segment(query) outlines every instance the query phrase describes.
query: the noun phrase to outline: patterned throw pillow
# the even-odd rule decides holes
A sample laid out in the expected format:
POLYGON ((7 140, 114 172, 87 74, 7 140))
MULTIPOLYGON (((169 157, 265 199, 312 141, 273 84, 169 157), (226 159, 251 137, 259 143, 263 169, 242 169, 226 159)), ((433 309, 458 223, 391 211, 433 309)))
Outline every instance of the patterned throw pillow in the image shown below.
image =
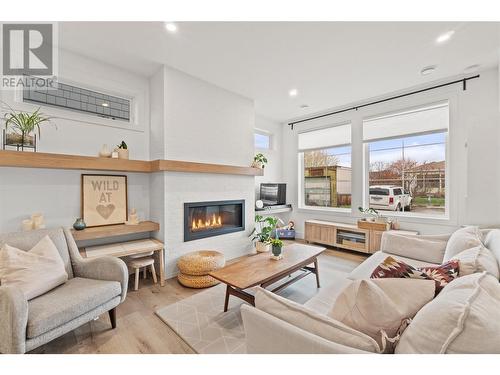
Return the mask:
POLYGON ((449 261, 439 266, 416 268, 404 262, 389 256, 371 273, 371 279, 382 278, 409 278, 427 280, 434 280, 436 284, 436 295, 450 282, 458 276, 459 266, 459 262, 456 260, 449 261))

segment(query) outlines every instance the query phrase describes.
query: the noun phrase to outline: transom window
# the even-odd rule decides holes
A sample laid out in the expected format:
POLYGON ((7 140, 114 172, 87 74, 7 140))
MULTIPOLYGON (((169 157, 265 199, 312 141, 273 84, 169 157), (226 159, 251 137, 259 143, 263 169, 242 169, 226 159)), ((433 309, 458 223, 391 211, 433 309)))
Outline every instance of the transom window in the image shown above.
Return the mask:
POLYGON ((42 88, 34 90, 27 89, 23 91, 23 101, 33 103, 52 106, 74 111, 81 112, 97 116, 114 120, 130 121, 131 105, 130 100, 71 85, 59 83, 57 90, 46 89, 42 88))
POLYGON ((256 131, 254 134, 254 146, 256 149, 260 149, 267 150, 271 149, 271 135, 260 131, 256 131))

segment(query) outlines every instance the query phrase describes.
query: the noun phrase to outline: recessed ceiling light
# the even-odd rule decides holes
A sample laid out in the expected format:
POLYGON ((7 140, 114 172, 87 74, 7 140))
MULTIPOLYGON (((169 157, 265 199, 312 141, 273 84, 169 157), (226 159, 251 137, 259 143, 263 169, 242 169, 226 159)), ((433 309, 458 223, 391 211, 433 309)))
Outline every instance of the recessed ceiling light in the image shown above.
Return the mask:
POLYGON ((451 30, 449 31, 444 33, 438 36, 436 40, 437 43, 443 43, 447 41, 454 35, 455 31, 451 30))
POLYGON ((423 68, 421 71, 421 75, 428 75, 432 73, 436 70, 436 65, 431 65, 433 66, 428 66, 423 68))
POLYGON ((298 94, 298 90, 296 89, 291 89, 289 92, 289 96, 292 97, 296 97, 298 94))
POLYGON ((302 109, 305 109, 309 107, 309 105, 307 104, 304 104, 300 105, 301 110, 302 109))
POLYGON ((101 106, 105 107, 109 107, 109 104, 105 102, 101 104, 103 105, 101 106))
POLYGON ((474 64, 472 65, 471 65, 465 68, 464 71, 466 73, 468 73, 476 71, 480 66, 479 64, 474 64))
POLYGON ((165 26, 166 30, 172 33, 175 33, 178 29, 176 24, 174 23, 168 22, 164 24, 166 25, 165 26))

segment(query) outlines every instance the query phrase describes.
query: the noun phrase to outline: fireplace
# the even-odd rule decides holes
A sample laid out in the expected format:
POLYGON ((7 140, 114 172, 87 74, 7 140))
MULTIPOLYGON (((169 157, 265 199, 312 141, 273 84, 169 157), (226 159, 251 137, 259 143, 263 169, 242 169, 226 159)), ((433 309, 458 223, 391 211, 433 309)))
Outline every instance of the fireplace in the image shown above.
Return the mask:
POLYGON ((245 230, 245 200, 228 200, 226 201, 217 201, 188 203, 184 203, 184 242, 188 241, 220 235, 245 230))

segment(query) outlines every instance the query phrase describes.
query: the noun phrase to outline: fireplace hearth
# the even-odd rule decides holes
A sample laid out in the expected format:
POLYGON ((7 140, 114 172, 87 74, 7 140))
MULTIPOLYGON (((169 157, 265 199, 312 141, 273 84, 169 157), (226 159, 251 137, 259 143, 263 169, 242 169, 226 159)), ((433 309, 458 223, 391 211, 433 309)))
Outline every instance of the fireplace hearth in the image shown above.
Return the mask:
POLYGON ((184 242, 245 230, 245 200, 227 200, 225 201, 193 202, 189 203, 184 203, 184 242))

